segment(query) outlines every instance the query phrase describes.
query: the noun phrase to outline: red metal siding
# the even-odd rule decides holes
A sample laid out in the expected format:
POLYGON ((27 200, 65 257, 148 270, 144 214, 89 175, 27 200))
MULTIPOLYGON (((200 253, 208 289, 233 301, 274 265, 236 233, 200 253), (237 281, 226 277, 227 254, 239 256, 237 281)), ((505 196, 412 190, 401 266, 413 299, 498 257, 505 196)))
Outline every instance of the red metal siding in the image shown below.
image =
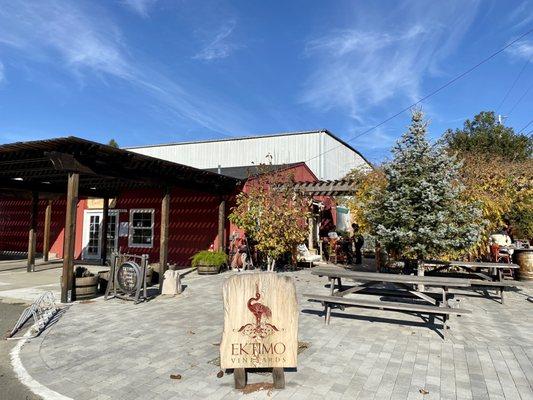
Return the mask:
MULTIPOLYGON (((221 197, 213 195, 205 194, 185 189, 174 189, 171 194, 169 225, 169 252, 168 257, 169 263, 175 263, 181 266, 190 266, 190 259, 197 251, 209 248, 212 244, 216 246, 218 240, 217 236, 218 230, 218 209, 221 197)), ((161 223, 161 204, 162 192, 157 190, 140 190, 124 193, 117 201, 116 208, 127 211, 120 213, 119 222, 129 222, 130 209, 155 209, 153 247, 149 248, 135 247, 128 247, 128 238, 119 238, 119 247, 122 251, 137 254, 148 254, 151 262, 157 262, 159 258, 159 247, 161 223)))
MULTIPOLYGON (((10 198, 2 198, 0 201, 0 251, 27 252, 28 248, 28 234, 30 226, 31 210, 31 200, 10 198)), ((59 259, 63 256, 63 249, 66 198, 62 198, 57 200, 52 201, 52 210, 50 232, 50 253, 55 253, 59 259)), ((36 251, 41 254, 43 250, 44 219, 47 200, 40 200, 38 209, 36 251)), ((83 211, 86 206, 86 200, 81 200, 78 205, 77 213, 78 223, 76 229, 77 237, 81 238, 83 218, 83 211)), ((81 241, 76 244, 75 254, 78 258, 81 253, 81 241)))

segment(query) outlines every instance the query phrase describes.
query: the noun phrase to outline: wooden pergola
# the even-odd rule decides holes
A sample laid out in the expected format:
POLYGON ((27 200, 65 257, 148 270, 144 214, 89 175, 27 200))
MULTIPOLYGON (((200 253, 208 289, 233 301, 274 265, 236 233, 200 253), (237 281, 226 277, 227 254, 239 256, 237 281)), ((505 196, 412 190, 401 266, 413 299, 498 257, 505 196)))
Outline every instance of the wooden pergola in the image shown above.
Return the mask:
MULTIPOLYGON (((225 197, 233 192, 240 181, 233 178, 120 149, 75 137, 65 137, 56 139, 22 142, 0 145, 0 191, 19 197, 31 197, 32 201, 30 227, 28 237, 28 253, 27 272, 33 271, 35 264, 36 237, 38 202, 40 198, 51 199, 66 194, 66 211, 63 252, 63 270, 61 286, 61 302, 70 302, 72 287, 77 204, 80 197, 92 197, 103 198, 102 241, 102 260, 107 258, 107 229, 109 198, 116 197, 124 190, 137 189, 160 189, 162 194, 161 207, 160 263, 160 285, 168 258, 168 238, 170 195, 172 187, 184 187, 220 196, 218 229, 219 237, 219 246, 223 248, 225 216, 225 197)), ((45 221, 43 245, 44 260, 47 261, 50 241, 51 201, 49 200, 45 213, 45 221)))
POLYGON ((308 195, 313 195, 317 196, 321 195, 326 196, 353 196, 357 187, 356 182, 351 180, 331 180, 329 181, 301 182, 295 183, 294 189, 308 195))

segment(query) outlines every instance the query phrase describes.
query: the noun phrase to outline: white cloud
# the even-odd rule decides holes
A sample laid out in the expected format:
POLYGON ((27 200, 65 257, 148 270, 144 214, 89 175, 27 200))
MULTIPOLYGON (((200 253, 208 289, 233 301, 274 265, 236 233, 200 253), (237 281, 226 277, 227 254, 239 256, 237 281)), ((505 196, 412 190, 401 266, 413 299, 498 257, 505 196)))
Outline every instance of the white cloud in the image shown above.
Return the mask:
POLYGON ((192 58, 207 61, 225 58, 229 56, 232 52, 240 47, 240 46, 230 41, 230 37, 234 29, 236 24, 235 20, 232 20, 223 26, 214 34, 214 38, 207 41, 207 44, 192 58))
POLYGON ((147 18, 149 15, 149 11, 151 7, 155 4, 157 0, 123 0, 123 2, 126 6, 139 15, 144 18, 147 18))
POLYGON ((520 40, 507 49, 508 53, 515 57, 520 58, 527 60, 533 58, 533 41, 524 40, 520 40))
POLYGON ((303 88, 300 101, 323 112, 335 109, 346 113, 357 123, 362 123, 368 111, 374 108, 385 106, 389 100, 397 99, 411 102, 421 97, 423 79, 429 75, 441 74, 440 65, 444 58, 453 52, 473 20, 477 9, 477 3, 471 2, 464 4, 463 2, 440 4, 435 2, 425 3, 404 3, 389 11, 386 15, 359 8, 354 16, 351 29, 333 30, 320 37, 309 41, 306 46, 304 54, 310 59, 312 71, 303 88))
POLYGON ((0 84, 5 81, 5 69, 3 64, 0 60, 0 84))
POLYGON ((129 51, 118 28, 105 12, 97 7, 91 7, 90 11, 83 9, 77 2, 53 1, 45 2, 33 2, 13 1, 0 8, 0 48, 4 46, 29 60, 53 65, 70 73, 82 80, 87 76, 97 75, 103 78, 115 78, 123 80, 154 98, 160 106, 177 119, 190 121, 216 132, 224 132, 241 129, 243 111, 234 109, 226 100, 218 100, 214 93, 202 92, 190 82, 177 82, 142 62, 129 56, 129 51))

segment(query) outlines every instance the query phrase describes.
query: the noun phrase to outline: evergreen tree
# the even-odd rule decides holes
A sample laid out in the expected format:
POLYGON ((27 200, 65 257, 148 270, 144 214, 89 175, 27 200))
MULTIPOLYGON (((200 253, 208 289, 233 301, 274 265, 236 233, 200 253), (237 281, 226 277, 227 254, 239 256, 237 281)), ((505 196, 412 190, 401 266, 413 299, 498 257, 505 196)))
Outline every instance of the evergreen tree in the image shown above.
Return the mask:
POLYGON ((117 142, 116 143, 115 139, 112 138, 108 143, 108 145, 112 147, 119 148, 119 146, 117 142))
POLYGON ((373 195, 367 209, 367 218, 371 225, 373 232, 381 243, 396 256, 419 260, 440 256, 444 254, 469 248, 479 240, 481 215, 478 205, 464 203, 461 196, 463 188, 459 181, 459 169, 461 164, 442 147, 430 145, 426 137, 427 125, 423 118, 423 113, 418 110, 413 112, 411 125, 392 150, 393 161, 384 165, 384 172, 387 179, 386 186, 373 195))

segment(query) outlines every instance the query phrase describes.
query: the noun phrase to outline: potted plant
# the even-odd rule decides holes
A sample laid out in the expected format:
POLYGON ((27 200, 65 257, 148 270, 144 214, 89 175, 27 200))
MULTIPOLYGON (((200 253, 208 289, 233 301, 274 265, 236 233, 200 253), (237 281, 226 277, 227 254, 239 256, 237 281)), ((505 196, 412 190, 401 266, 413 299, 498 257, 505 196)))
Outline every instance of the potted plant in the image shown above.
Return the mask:
POLYGON ((227 256, 224 252, 220 251, 212 251, 204 250, 195 254, 191 259, 191 266, 197 268, 198 274, 218 274, 220 271, 223 265, 227 264, 227 256))

